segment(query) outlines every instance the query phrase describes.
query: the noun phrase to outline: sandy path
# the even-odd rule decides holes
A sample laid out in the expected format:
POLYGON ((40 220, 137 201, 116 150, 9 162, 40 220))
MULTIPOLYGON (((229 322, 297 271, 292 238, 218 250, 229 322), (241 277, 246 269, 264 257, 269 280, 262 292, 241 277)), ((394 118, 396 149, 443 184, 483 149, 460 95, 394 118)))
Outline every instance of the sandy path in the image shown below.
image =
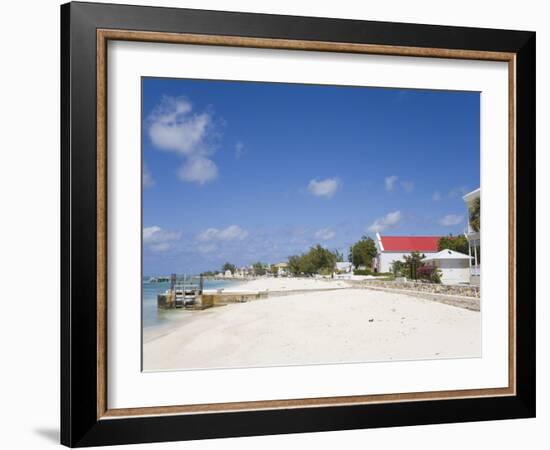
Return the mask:
POLYGON ((167 332, 145 335, 144 340, 144 370, 237 367, 415 359, 425 359, 467 357, 479 357, 481 352, 480 313, 400 294, 379 292, 359 289, 346 289, 341 291, 318 292, 279 297, 211 309, 194 313, 193 318, 167 332))

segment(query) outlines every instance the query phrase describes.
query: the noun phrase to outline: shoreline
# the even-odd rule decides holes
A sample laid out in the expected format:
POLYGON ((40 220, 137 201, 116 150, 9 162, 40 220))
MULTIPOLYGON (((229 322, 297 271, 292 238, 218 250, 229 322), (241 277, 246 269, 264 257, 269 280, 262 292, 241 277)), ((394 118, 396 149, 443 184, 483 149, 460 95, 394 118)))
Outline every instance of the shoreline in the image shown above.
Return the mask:
MULTIPOLYGON (((344 280, 317 278, 295 277, 279 277, 275 278, 269 277, 259 277, 248 280, 243 280, 240 283, 228 288, 221 288, 223 292, 254 292, 277 291, 292 291, 315 290, 342 288, 348 288, 351 286, 344 280)), ((215 292, 217 289, 207 291, 215 292)))

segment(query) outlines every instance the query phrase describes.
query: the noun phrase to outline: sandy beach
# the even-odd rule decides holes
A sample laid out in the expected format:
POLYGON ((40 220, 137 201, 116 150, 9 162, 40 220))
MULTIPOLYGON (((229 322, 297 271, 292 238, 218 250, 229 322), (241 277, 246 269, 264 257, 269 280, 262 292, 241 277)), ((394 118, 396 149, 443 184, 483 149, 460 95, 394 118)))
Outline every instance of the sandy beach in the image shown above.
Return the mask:
POLYGON ((474 357, 481 357, 481 334, 480 313, 404 294, 352 288, 343 281, 317 279, 265 278, 233 286, 230 290, 273 290, 313 290, 243 303, 234 304, 188 313, 182 312, 182 320, 177 320, 165 327, 146 330, 144 334, 144 370, 165 370, 315 364, 353 362, 474 357))
POLYGON ((227 292, 244 291, 278 291, 330 289, 341 288, 349 288, 349 284, 343 280, 338 280, 319 278, 260 278, 233 285, 229 288, 223 290, 227 292))

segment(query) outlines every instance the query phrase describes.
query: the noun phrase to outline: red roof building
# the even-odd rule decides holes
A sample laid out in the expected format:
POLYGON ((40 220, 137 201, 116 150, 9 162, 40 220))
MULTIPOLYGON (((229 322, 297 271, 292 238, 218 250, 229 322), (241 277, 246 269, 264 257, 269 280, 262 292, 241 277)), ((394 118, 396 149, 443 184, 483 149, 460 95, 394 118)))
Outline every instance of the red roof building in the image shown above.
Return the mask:
POLYGON ((409 252, 417 251, 420 252, 438 252, 438 242, 441 236, 380 236, 380 239, 382 246, 381 250, 386 251, 409 252))
POLYGON ((377 249, 377 255, 372 262, 372 270, 378 272, 390 272, 393 261, 403 261, 405 256, 415 251, 428 256, 438 252, 438 242, 441 236, 382 236, 377 232, 375 242, 377 249))

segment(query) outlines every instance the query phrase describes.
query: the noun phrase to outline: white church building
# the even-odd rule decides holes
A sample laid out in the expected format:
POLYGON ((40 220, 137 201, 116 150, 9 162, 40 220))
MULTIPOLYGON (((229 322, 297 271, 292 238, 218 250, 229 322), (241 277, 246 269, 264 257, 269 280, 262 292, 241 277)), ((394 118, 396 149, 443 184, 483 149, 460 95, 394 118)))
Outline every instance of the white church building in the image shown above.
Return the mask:
POLYGON ((415 251, 425 255, 427 257, 438 253, 438 243, 441 236, 382 236, 377 232, 375 242, 377 250, 377 255, 372 261, 372 271, 381 273, 390 272, 393 261, 404 261, 404 257, 409 255, 415 251))

